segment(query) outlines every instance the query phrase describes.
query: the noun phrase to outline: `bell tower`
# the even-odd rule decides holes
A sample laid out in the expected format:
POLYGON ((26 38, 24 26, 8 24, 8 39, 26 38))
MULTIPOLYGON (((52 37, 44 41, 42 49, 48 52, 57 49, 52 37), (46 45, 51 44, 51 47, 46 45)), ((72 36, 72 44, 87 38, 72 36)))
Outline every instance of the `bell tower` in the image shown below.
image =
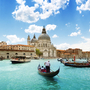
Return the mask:
POLYGON ((30 45, 30 36, 28 35, 27 41, 27 45, 30 45))

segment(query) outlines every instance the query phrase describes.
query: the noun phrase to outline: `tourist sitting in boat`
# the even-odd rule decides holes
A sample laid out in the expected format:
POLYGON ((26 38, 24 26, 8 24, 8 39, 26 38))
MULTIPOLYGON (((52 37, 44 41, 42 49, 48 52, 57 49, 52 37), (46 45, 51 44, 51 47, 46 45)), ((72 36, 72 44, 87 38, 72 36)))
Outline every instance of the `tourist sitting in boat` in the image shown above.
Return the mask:
POLYGON ((46 70, 47 73, 50 72, 50 62, 49 61, 44 63, 46 70))
POLYGON ((39 63, 38 69, 41 69, 41 67, 39 63))
POLYGON ((45 69, 42 65, 41 70, 41 72, 45 72, 45 69))

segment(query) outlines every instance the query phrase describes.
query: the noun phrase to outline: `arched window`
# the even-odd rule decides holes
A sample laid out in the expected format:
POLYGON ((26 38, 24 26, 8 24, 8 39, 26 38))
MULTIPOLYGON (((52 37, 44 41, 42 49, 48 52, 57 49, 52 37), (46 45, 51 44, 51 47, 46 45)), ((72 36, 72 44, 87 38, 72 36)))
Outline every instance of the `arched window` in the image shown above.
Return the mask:
POLYGON ((15 53, 15 55, 18 55, 18 53, 15 53))
POLYGON ((25 55, 25 53, 22 54, 25 55))
POLYGON ((46 46, 47 48, 47 43, 46 46))

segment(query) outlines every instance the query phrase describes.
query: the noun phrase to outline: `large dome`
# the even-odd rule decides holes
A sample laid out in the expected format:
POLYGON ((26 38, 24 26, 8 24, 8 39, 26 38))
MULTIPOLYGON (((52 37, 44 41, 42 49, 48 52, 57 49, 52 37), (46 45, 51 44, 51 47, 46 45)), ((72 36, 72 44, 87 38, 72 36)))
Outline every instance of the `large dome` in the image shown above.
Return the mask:
POLYGON ((44 27, 43 26, 42 33, 38 38, 38 40, 50 40, 50 38, 48 34, 46 34, 46 31, 44 27))
POLYGON ((50 40, 50 37, 46 34, 41 34, 38 38, 38 40, 50 40))

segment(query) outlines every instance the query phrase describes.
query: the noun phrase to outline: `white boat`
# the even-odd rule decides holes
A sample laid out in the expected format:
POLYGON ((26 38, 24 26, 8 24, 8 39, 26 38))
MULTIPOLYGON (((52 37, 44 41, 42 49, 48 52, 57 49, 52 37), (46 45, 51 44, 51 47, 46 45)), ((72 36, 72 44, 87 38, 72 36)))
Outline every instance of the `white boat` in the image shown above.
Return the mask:
POLYGON ((13 56, 11 60, 9 60, 13 63, 11 64, 22 63, 30 62, 31 61, 30 57, 31 58, 30 56, 15 56, 14 58, 13 56))

